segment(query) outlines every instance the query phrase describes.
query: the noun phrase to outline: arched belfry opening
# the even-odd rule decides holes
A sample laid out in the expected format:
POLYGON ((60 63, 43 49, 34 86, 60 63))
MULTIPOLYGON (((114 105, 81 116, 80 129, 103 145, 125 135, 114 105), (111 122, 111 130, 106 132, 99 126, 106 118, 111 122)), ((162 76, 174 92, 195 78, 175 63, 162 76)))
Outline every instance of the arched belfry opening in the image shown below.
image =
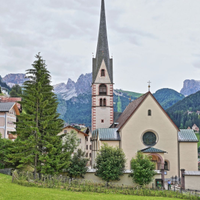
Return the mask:
POLYGON ((107 86, 105 84, 101 84, 99 87, 99 95, 107 95, 107 86))

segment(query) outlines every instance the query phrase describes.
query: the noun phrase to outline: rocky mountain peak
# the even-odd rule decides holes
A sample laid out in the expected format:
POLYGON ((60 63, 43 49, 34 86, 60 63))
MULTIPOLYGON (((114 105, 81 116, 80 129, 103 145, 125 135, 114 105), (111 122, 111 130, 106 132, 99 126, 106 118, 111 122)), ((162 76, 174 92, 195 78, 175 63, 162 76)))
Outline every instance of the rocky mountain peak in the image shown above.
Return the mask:
POLYGON ((69 90, 74 88, 75 86, 75 82, 73 81, 69 78, 67 83, 66 88, 69 90))
POLYGON ((78 95, 81 94, 87 93, 91 93, 92 76, 92 73, 90 73, 83 75, 83 74, 79 77, 76 83, 76 91, 78 95))
POLYGON ((6 75, 3 79, 2 77, 2 81, 6 83, 7 85, 11 87, 17 84, 21 86, 27 79, 25 78, 25 74, 21 73, 16 73, 18 74, 10 74, 6 75))
POLYGON ((186 96, 193 94, 199 91, 200 89, 200 81, 198 80, 192 80, 194 79, 190 80, 188 79, 184 81, 183 86, 183 87, 180 92, 182 92, 180 93, 186 96))

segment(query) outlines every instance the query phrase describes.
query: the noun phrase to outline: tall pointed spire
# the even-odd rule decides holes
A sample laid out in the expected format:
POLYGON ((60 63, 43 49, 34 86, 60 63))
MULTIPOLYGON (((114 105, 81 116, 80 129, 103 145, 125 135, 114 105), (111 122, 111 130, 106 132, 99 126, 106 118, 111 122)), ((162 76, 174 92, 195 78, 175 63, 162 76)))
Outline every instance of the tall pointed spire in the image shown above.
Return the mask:
POLYGON ((103 60, 104 60, 106 65, 107 69, 111 82, 113 82, 112 67, 112 59, 110 59, 109 55, 109 51, 107 35, 106 18, 105 9, 105 5, 104 0, 102 0, 101 5, 100 21, 99 32, 97 47, 96 54, 96 58, 93 59, 93 82, 94 82, 98 73, 98 72, 103 60))

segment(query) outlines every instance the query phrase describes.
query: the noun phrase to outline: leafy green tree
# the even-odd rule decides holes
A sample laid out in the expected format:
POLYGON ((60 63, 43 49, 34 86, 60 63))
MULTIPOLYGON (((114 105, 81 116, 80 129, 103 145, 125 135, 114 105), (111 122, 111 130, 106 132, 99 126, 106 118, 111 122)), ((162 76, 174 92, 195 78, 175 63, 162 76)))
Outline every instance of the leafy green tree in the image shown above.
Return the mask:
POLYGON ((13 97, 21 97, 22 95, 22 90, 20 86, 16 84, 16 85, 13 86, 10 92, 10 96, 13 97))
POLYGON ((122 175, 125 168, 125 163, 126 161, 124 152, 120 149, 116 147, 112 147, 107 145, 108 144, 104 144, 101 148, 97 156, 96 161, 96 167, 95 167, 97 170, 95 174, 97 176, 101 178, 107 182, 107 186, 110 181, 121 180, 118 178, 122 175))
POLYGON ((64 135, 62 139, 63 143, 63 147, 65 147, 65 151, 70 153, 70 155, 76 150, 79 144, 78 141, 79 141, 77 137, 77 133, 76 132, 72 130, 71 132, 64 135))
POLYGON ((7 157, 7 156, 10 152, 10 147, 12 146, 13 142, 13 141, 6 139, 2 139, 1 132, 0 135, 0 168, 5 168, 13 166, 8 162, 7 157))
POLYGON ((141 186, 149 184, 153 179, 153 178, 155 175, 156 174, 154 170, 155 170, 155 162, 154 164, 151 160, 151 157, 143 154, 142 152, 138 152, 135 159, 134 157, 131 161, 131 168, 133 171, 131 175, 130 175, 135 183, 140 185, 141 186))
POLYGON ((1 86, 0 87, 0 95, 2 93, 1 86))
POLYGON ((38 172, 45 174, 53 174, 58 173, 69 166, 70 162, 70 156, 71 154, 63 141, 64 135, 58 136, 57 135, 62 129, 63 125, 63 121, 59 119, 59 115, 56 110, 58 105, 56 96, 53 92, 53 86, 50 85, 50 78, 51 80, 50 72, 47 70, 45 62, 39 54, 36 55, 36 59, 32 65, 34 68, 27 70, 26 76, 29 80, 24 83, 24 93, 22 96, 22 106, 25 111, 18 117, 18 121, 16 124, 16 133, 18 136, 15 142, 14 148, 12 150, 12 154, 9 155, 13 163, 19 161, 20 164, 16 167, 21 168, 28 165, 34 168, 35 175, 38 172))
POLYGON ((84 176, 82 175, 86 174, 86 173, 88 169, 89 168, 85 166, 88 164, 86 163, 90 160, 85 157, 85 152, 84 152, 80 149, 78 149, 77 152, 74 153, 74 155, 72 155, 70 160, 71 162, 69 166, 66 171, 70 178, 76 177, 80 177, 84 178, 84 176))

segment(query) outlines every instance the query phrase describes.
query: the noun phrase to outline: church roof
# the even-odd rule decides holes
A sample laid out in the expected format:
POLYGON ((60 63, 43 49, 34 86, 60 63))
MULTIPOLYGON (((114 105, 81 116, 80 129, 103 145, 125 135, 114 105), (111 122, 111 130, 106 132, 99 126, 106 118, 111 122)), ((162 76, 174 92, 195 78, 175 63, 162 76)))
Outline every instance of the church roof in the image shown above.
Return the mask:
POLYGON ((179 142, 198 142, 198 140, 193 130, 191 129, 180 129, 180 131, 178 133, 178 138, 179 142))
POLYGON ((119 141, 121 140, 120 137, 119 133, 116 131, 119 129, 115 128, 99 128, 101 129, 97 129, 93 131, 92 136, 93 139, 97 139, 99 136, 99 140, 106 141, 119 141))
POLYGON ((165 153, 167 152, 156 148, 150 147, 147 148, 143 149, 142 148, 141 152, 146 153, 165 153))
POLYGON ((136 110, 146 97, 149 93, 147 93, 143 95, 137 99, 133 101, 128 105, 124 111, 117 120, 116 122, 120 123, 115 127, 119 129, 122 128, 122 127, 127 121, 130 117, 136 110))
POLYGON ((122 112, 114 112, 114 122, 116 122, 120 116, 121 116, 122 112))
POLYGON ((176 128, 178 130, 179 130, 178 128, 169 116, 162 107, 151 93, 152 92, 148 92, 146 93, 130 103, 126 108, 122 114, 120 116, 116 122, 119 124, 115 127, 119 130, 123 127, 128 120, 134 113, 139 107, 149 94, 150 95, 151 95, 160 108, 161 108, 166 115, 176 128))
POLYGON ((113 81, 112 64, 112 59, 110 59, 109 55, 109 51, 107 35, 106 19, 105 10, 105 5, 104 0, 102 0, 101 5, 100 23, 99 29, 99 33, 97 47, 96 54, 96 58, 93 59, 93 84, 96 79, 98 73, 103 60, 105 61, 105 66, 106 64, 107 70, 112 84, 113 81))

